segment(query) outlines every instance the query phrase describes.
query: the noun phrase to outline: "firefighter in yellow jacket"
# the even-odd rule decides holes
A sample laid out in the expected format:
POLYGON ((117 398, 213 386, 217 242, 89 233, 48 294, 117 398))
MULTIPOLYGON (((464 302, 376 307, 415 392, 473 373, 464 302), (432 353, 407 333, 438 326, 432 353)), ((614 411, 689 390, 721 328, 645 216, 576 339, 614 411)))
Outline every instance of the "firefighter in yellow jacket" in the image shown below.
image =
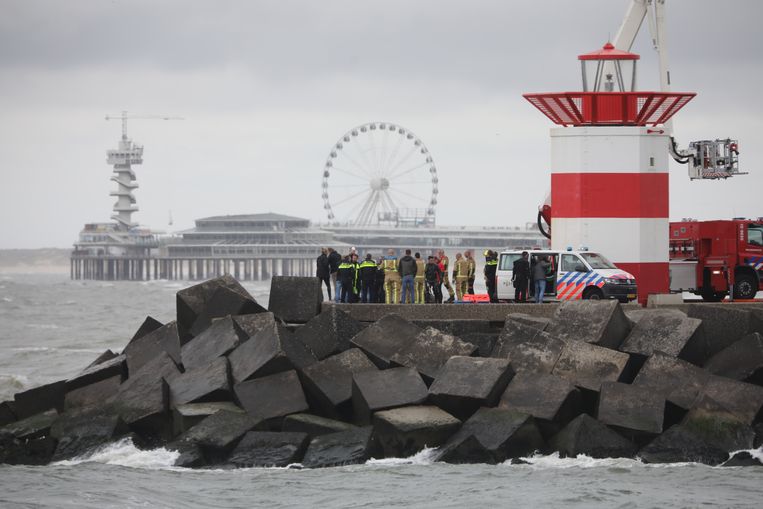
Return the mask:
POLYGON ((461 253, 457 253, 453 271, 453 281, 455 285, 456 296, 457 300, 462 301, 464 296, 468 291, 469 269, 469 261, 463 257, 461 253))
POLYGON ((425 304, 425 271, 426 265, 419 252, 415 252, 414 256, 417 267, 417 271, 414 280, 414 292, 415 298, 414 302, 417 304, 425 304))
POLYGON ((474 258, 472 250, 468 250, 464 252, 464 256, 467 260, 468 264, 468 293, 474 296, 474 284, 476 276, 476 261, 474 258))
POLYGON ((445 303, 451 303, 454 301, 455 293, 450 283, 448 275, 449 268, 449 259, 445 254, 444 250, 438 250, 438 257, 443 266, 443 271, 442 278, 443 284, 447 290, 449 294, 449 298, 445 303))
POLYGON ((395 304, 400 302, 401 277, 398 271, 398 262, 394 249, 389 249, 388 254, 384 259, 381 267, 384 273, 384 283, 386 303, 389 304, 395 304))

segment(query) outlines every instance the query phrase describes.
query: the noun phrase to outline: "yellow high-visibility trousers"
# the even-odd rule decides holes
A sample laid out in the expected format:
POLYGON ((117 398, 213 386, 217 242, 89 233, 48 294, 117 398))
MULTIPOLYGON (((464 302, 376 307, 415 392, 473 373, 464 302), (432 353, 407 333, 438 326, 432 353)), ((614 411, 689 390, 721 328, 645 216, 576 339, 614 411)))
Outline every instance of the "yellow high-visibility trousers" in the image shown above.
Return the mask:
POLYGON ((385 279, 384 283, 386 303, 389 304, 395 304, 400 303, 400 299, 401 281, 398 279, 385 279))
POLYGON ((456 282, 455 287, 456 297, 459 301, 463 300, 463 296, 467 294, 468 290, 468 276, 456 276, 456 282))
POLYGON ((420 304, 425 304, 425 279, 417 277, 414 280, 415 303, 420 304))

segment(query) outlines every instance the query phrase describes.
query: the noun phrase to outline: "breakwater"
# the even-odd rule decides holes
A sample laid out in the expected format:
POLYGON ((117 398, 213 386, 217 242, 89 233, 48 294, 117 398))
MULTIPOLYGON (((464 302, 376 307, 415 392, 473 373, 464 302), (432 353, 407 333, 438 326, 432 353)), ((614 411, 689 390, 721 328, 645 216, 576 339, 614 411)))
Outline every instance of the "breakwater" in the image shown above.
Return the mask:
POLYGON ((12 402, 3 403, 2 453, 4 462, 45 462, 73 457, 127 434, 144 447, 164 446, 182 452, 177 464, 234 466, 300 464, 314 467, 365 461, 369 457, 404 456, 425 446, 437 447, 436 458, 441 461, 496 463, 537 451, 558 451, 565 455, 638 456, 647 461, 700 461, 713 464, 728 460, 728 451, 755 447, 761 402, 755 351, 760 323, 757 307, 689 305, 685 313, 663 310, 642 310, 609 302, 556 306, 457 305, 453 306, 380 306, 375 317, 370 306, 320 306, 320 289, 312 278, 274 278, 269 309, 264 309, 228 276, 177 292, 177 321, 163 324, 147 319, 120 354, 107 354, 75 378, 18 393, 12 402), (656 451, 678 451, 672 457, 650 454, 656 451))

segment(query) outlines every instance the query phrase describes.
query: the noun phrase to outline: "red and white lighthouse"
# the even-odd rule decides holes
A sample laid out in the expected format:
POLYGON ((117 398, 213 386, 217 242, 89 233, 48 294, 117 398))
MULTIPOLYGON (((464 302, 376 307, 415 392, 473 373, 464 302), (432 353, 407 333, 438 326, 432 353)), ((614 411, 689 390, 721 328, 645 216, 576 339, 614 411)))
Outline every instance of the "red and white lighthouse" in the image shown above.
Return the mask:
POLYGON ((645 303, 649 294, 669 292, 669 192, 668 163, 670 136, 660 127, 696 94, 635 91, 637 55, 619 50, 608 42, 602 49, 578 56, 582 66, 583 92, 524 94, 525 98, 560 127, 551 129, 551 249, 586 248, 600 252, 636 277, 640 302, 645 303))

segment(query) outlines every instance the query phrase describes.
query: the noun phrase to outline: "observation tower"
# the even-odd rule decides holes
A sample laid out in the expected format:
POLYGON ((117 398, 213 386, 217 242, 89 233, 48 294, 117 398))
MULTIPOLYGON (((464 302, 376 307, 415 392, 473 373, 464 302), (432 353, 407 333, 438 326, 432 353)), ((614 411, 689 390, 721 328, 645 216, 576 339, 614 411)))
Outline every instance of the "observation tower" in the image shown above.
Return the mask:
POLYGON ((131 220, 131 215, 138 210, 133 192, 138 186, 135 173, 132 168, 132 164, 142 164, 143 147, 132 142, 127 136, 127 115, 123 113, 122 117, 122 137, 118 144, 118 149, 107 150, 107 163, 113 165, 114 174, 111 178, 117 185, 117 189, 110 192, 111 196, 117 197, 111 218, 117 222, 118 229, 127 231, 138 225, 131 220))
POLYGON ((670 133, 662 126, 697 94, 692 93, 636 91, 636 67, 640 55, 620 50, 608 43, 598 50, 578 56, 582 70, 582 92, 524 94, 525 98, 559 127, 551 128, 551 191, 550 216, 552 249, 587 248, 603 253, 620 267, 636 277, 640 302, 645 303, 649 294, 669 292, 669 191, 668 164, 670 133))

